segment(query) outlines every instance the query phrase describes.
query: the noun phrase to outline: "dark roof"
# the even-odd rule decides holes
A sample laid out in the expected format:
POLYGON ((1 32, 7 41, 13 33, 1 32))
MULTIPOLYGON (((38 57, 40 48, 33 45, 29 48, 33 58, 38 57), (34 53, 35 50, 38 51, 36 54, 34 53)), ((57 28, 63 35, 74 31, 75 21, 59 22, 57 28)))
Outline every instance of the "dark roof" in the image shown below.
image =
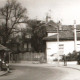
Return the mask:
MULTIPOLYGON (((71 30, 62 30, 64 31, 59 31, 59 40, 74 40, 74 32, 71 30)), ((57 35, 58 34, 47 37, 44 37, 43 40, 52 41, 52 40, 55 41, 57 40, 57 35)), ((80 33, 77 33, 77 38, 79 41, 80 37, 80 33)))
POLYGON ((48 22, 46 25, 45 23, 46 28, 46 32, 51 32, 56 31, 57 27, 57 24, 55 22, 52 21, 48 22))
MULTIPOLYGON (((59 30, 59 35, 60 40, 73 40, 74 38, 74 34, 73 29, 74 31, 74 25, 61 25, 61 30, 59 30)), ((59 29, 59 24, 52 21, 48 22, 45 26, 46 26, 46 32, 48 33, 52 32, 53 33, 57 33, 57 27, 59 29)), ((52 35, 54 36, 51 36, 43 38, 43 40, 57 40, 57 35, 52 35)), ((77 33, 77 38, 79 41, 80 37, 80 33, 77 33)), ((80 30, 80 25, 76 25, 77 30, 80 30)))
POLYGON ((73 28, 73 25, 62 25, 62 30, 73 30, 74 26, 73 28))
MULTIPOLYGON (((48 22, 46 25, 45 23, 46 28, 46 32, 53 32, 57 31, 57 28, 59 28, 59 23, 55 23, 54 21, 52 21, 48 22)), ((73 30, 74 29, 74 25, 60 25, 62 26, 62 30, 73 30)), ((80 25, 76 25, 77 30, 80 30, 80 25)))
MULTIPOLYGON (((73 30, 74 29, 74 25, 62 25, 63 30, 73 30)), ((76 25, 77 30, 80 30, 80 25, 76 25)))

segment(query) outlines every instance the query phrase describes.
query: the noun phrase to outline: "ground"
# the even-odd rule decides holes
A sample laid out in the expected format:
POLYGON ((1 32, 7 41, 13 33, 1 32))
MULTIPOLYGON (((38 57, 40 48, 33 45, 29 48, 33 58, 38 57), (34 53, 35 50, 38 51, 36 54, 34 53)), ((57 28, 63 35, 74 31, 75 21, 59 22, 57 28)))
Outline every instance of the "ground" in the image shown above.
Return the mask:
POLYGON ((0 80, 80 80, 80 71, 75 69, 60 67, 54 67, 56 66, 49 67, 51 66, 45 67, 38 67, 40 66, 36 67, 34 67, 30 66, 32 67, 28 66, 14 66, 14 68, 13 66, 14 70, 12 70, 12 72, 4 76, 2 76, 1 75, 0 80))

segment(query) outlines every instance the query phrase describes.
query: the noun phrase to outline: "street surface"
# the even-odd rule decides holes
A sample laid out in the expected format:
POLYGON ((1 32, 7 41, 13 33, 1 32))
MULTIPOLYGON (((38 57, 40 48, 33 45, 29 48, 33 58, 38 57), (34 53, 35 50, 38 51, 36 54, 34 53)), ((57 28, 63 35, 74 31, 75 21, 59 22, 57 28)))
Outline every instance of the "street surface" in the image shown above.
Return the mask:
POLYGON ((0 80, 80 80, 80 71, 75 69, 68 68, 58 67, 53 67, 55 66, 51 67, 36 67, 22 66, 14 66, 16 67, 12 67, 16 69, 12 70, 12 72, 4 76, 0 76, 0 80))

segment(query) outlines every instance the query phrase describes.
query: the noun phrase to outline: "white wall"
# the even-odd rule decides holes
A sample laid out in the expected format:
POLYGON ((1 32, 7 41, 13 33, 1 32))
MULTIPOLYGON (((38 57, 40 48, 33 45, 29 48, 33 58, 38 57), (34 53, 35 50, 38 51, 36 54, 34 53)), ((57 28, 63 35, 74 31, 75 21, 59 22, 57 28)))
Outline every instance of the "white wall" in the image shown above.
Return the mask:
POLYGON ((57 33, 48 33, 48 36, 57 35, 57 33))
MULTIPOLYGON (((58 51, 60 50, 58 46, 58 43, 56 42, 48 42, 47 40, 46 45, 46 50, 47 58, 47 62, 53 62, 53 59, 57 58, 57 53, 61 53, 58 51), (55 56, 52 56, 53 55, 55 56)), ((62 44, 64 45, 64 48, 61 50, 63 50, 63 54, 64 54, 68 55, 66 54, 71 53, 74 51, 74 41, 62 41, 64 42, 59 42, 59 45, 62 44)), ((79 48, 80 44, 79 46, 80 42, 80 41, 77 41, 78 46, 77 44, 76 47, 77 45, 77 51, 80 51, 80 46, 79 48)))

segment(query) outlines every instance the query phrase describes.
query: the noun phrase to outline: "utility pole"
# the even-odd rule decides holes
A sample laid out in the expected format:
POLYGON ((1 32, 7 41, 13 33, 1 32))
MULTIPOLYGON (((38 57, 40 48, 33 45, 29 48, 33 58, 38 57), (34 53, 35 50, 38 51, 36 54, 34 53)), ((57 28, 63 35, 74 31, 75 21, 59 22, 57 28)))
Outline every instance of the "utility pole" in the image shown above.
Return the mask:
POLYGON ((76 51, 77 39, 76 27, 76 20, 74 20, 74 51, 76 51))
POLYGON ((58 62, 58 67, 59 65, 59 30, 57 26, 57 44, 58 50, 57 50, 58 62))

